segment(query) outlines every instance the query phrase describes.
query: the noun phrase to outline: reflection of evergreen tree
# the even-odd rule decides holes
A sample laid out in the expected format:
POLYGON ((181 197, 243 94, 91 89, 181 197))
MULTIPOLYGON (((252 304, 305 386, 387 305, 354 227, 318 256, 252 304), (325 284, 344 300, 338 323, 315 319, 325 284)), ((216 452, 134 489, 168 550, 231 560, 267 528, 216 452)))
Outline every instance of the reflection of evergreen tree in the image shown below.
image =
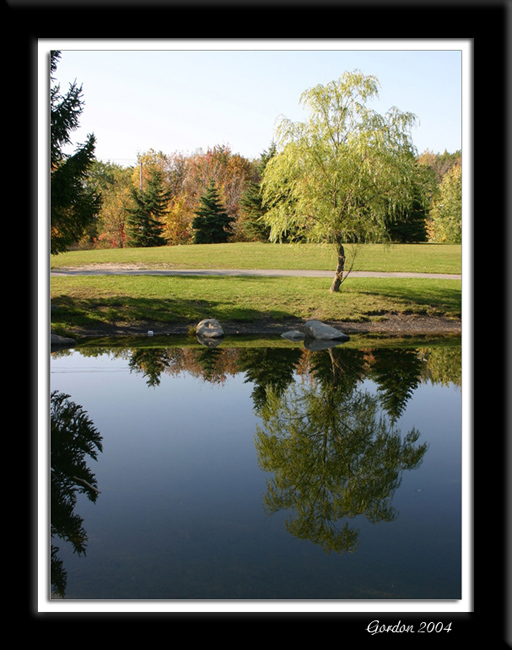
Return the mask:
POLYGON ((372 367, 371 377, 378 383, 378 390, 382 405, 393 421, 397 420, 403 412, 414 391, 419 385, 422 372, 422 362, 416 350, 400 349, 382 349, 374 351, 375 361, 372 367))
POLYGON ((251 396, 254 404, 254 408, 258 411, 265 405, 267 392, 271 387, 275 393, 280 394, 293 380, 295 366, 301 355, 301 351, 297 349, 275 348, 248 348, 241 351, 239 362, 240 371, 245 372, 246 383, 254 383, 254 388, 251 396))
POLYGON ((160 376, 168 366, 168 359, 167 350, 163 348, 151 348, 143 349, 135 349, 132 353, 129 362, 130 371, 142 372, 147 379, 147 384, 152 387, 160 385, 160 376))
POLYGON ((350 393, 365 376, 366 366, 366 361, 364 352, 356 349, 341 348, 336 347, 313 353, 311 362, 311 366, 315 376, 322 385, 330 389, 335 389, 344 393, 350 393))
MULTIPOLYGON (((69 401, 69 395, 55 391, 51 394, 51 532, 52 540, 57 537, 72 544, 74 552, 85 555, 87 537, 82 520, 74 511, 78 493, 85 493, 91 502, 96 502, 98 493, 96 478, 87 465, 87 456, 97 461, 98 451, 102 451, 102 438, 81 406, 69 401)), ((64 596, 67 578, 62 562, 57 555, 59 548, 52 543, 51 552, 51 572, 52 590, 60 596, 64 596)))
POLYGON ((206 381, 213 382, 217 380, 219 375, 219 363, 223 353, 222 349, 218 348, 208 348, 202 347, 199 351, 196 359, 202 368, 203 372, 203 377, 206 381))

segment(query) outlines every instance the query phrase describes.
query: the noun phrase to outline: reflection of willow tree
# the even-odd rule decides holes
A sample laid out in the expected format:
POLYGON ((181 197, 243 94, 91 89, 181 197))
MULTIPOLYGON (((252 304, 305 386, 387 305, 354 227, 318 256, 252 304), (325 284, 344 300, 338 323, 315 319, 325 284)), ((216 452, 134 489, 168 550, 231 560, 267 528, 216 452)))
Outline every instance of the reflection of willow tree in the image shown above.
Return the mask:
POLYGON ((358 545, 358 531, 349 526, 347 519, 363 514, 372 523, 395 520, 396 513, 391 504, 394 493, 400 484, 403 471, 419 467, 428 445, 416 445, 420 433, 413 429, 403 437, 379 408, 379 399, 356 387, 357 355, 352 355, 352 363, 343 365, 340 361, 342 350, 330 350, 324 357, 315 359, 315 380, 295 384, 279 395, 271 389, 267 392, 266 404, 259 412, 264 426, 257 429, 256 442, 261 468, 275 474, 267 483, 266 507, 270 515, 282 509, 295 510, 295 517, 287 521, 287 529, 296 536, 320 544, 326 552, 355 551, 358 545))
MULTIPOLYGON (((71 543, 74 553, 85 554, 87 537, 82 520, 74 511, 78 493, 85 493, 91 502, 96 502, 99 493, 95 476, 87 465, 86 456, 97 461, 97 452, 102 450, 102 438, 90 419, 80 406, 68 400, 69 395, 55 391, 51 395, 51 539, 58 537, 71 543)), ((57 555, 59 548, 51 544, 51 579, 53 592, 64 597, 67 580, 67 575, 62 562, 57 555)))
POLYGON ((448 385, 451 383, 461 387, 462 379, 462 370, 461 345, 454 345, 452 346, 440 346, 433 348, 426 348, 421 350, 420 354, 425 366, 424 370, 425 378, 434 384, 448 385))

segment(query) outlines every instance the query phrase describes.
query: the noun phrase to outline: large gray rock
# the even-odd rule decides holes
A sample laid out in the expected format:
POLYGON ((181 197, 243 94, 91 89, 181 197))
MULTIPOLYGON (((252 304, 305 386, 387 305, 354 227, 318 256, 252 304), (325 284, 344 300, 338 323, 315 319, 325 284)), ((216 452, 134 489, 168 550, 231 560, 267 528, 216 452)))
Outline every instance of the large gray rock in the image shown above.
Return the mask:
POLYGON ((311 339, 328 341, 331 340, 335 340, 348 339, 349 337, 339 330, 317 320, 309 320, 304 325, 304 330, 306 337, 311 339))
POLYGON ((204 319, 197 325, 196 332, 196 336, 204 338, 220 338, 224 336, 224 332, 219 322, 215 319, 204 319))
POLYGON ((340 345, 344 343, 346 339, 318 340, 312 339, 308 339, 304 341, 304 346, 306 350, 313 351, 320 351, 330 349, 340 345))

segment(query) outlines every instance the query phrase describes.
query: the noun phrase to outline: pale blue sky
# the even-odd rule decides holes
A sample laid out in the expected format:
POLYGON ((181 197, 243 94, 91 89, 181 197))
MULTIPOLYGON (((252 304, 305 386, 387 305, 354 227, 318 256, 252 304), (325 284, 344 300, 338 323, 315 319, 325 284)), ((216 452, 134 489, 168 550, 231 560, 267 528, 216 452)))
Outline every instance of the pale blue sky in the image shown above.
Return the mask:
MULTIPOLYGON (((371 105, 382 114, 392 106, 415 113, 419 119, 419 126, 413 130, 413 142, 420 153, 425 150, 454 152, 462 147, 462 62, 468 61, 467 43, 426 41, 412 42, 407 50, 395 49, 389 42, 371 42, 362 50, 319 50, 303 49, 303 43, 281 42, 278 46, 295 49, 265 50, 259 41, 242 44, 243 50, 219 50, 219 41, 201 42, 197 51, 167 50, 163 48, 191 47, 185 40, 182 45, 163 42, 159 50, 149 51, 142 42, 123 44, 95 42, 65 41, 40 42, 40 56, 50 49, 60 49, 62 53, 56 76, 63 92, 75 78, 83 87, 85 106, 80 121, 80 129, 73 134, 73 142, 83 142, 87 133, 94 132, 97 138, 96 157, 100 160, 131 164, 136 162, 137 155, 152 148, 165 153, 180 151, 187 154, 219 144, 229 145, 232 151, 254 159, 270 146, 278 118, 284 116, 294 121, 304 119, 306 115, 299 105, 299 97, 306 88, 336 80, 347 70, 360 69, 363 73, 376 75, 381 85, 379 100, 371 105)), ((346 48, 347 43, 333 42, 330 48, 346 48)), ((154 48, 155 44, 149 41, 146 47, 154 48)))

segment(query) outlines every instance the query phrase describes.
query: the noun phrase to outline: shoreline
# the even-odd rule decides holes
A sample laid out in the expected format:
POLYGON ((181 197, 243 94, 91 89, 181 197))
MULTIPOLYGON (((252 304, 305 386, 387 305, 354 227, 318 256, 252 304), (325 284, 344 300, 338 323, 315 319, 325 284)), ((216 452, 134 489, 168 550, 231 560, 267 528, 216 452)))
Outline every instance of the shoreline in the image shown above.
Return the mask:
MULTIPOLYGON (((348 335, 355 334, 372 334, 392 337, 403 336, 446 335, 460 335, 462 331, 462 321, 441 317, 410 315, 387 314, 374 321, 358 322, 323 321, 348 335)), ((149 321, 140 321, 134 324, 104 324, 95 328, 71 328, 66 336, 60 336, 52 333, 52 346, 63 346, 70 345, 78 339, 84 339, 102 337, 119 337, 142 336, 151 331, 154 336, 177 335, 186 335, 195 327, 196 323, 157 323, 149 321)), ((278 321, 268 319, 255 321, 229 321, 221 323, 226 336, 246 335, 262 336, 280 335, 288 330, 300 328, 305 323, 301 319, 278 321)))

